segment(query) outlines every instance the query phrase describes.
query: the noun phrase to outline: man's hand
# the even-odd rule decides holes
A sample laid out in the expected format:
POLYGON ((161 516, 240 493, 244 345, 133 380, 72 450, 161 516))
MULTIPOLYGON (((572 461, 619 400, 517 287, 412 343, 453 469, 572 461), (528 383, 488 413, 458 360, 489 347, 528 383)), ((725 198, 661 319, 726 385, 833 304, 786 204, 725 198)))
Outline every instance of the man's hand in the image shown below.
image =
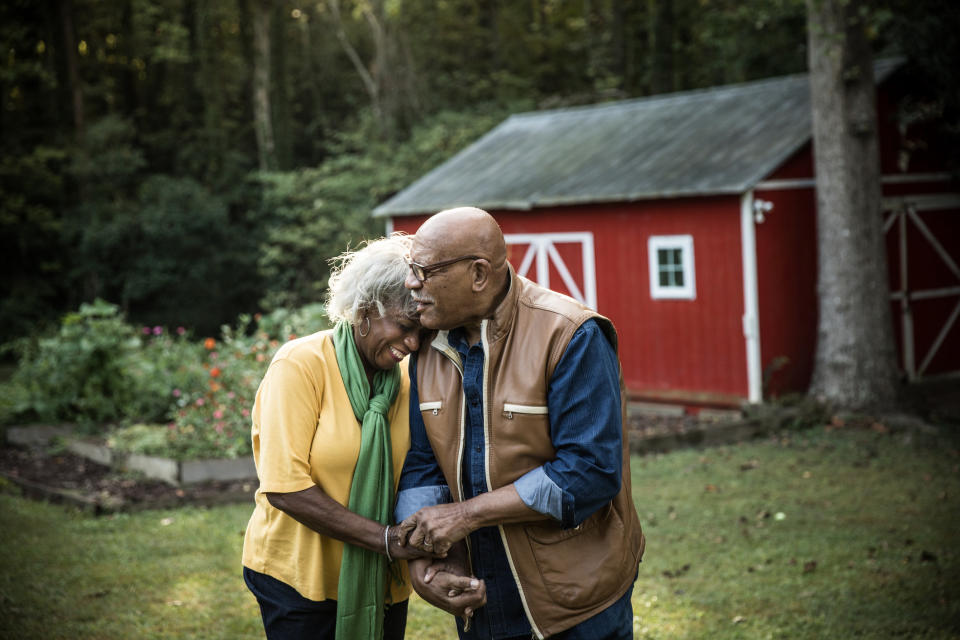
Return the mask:
POLYGON ((463 618, 467 626, 475 610, 486 604, 486 590, 484 581, 464 573, 464 567, 459 564, 441 560, 434 560, 420 558, 408 561, 411 578, 414 588, 421 597, 431 604, 456 616, 463 618))
POLYGON ((399 541, 401 545, 406 544, 426 552, 435 554, 444 558, 452 545, 467 537, 471 532, 468 515, 463 503, 448 503, 422 508, 399 524, 399 541))

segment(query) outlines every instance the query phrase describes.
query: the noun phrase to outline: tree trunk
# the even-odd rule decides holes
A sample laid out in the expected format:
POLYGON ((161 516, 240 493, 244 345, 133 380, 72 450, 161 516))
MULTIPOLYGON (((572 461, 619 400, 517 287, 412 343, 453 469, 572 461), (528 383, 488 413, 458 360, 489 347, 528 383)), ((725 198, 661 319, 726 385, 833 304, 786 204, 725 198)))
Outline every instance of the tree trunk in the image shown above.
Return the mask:
POLYGON ((880 202, 881 195, 875 89, 871 54, 861 10, 867 6, 859 0, 807 0, 810 80, 817 191, 818 271, 819 318, 815 366, 810 392, 814 398, 839 408, 859 409, 882 408, 895 402, 898 377, 893 337, 880 202))
POLYGON ((651 29, 652 39, 651 89, 654 94, 665 93, 673 91, 675 87, 674 76, 674 58, 675 20, 673 0, 651 0, 651 9, 653 24, 651 29))
POLYGON ((77 47, 73 17, 73 5, 72 0, 61 0, 58 7, 61 25, 61 32, 65 59, 65 63, 70 90, 75 139, 78 141, 82 139, 85 127, 85 118, 83 93, 78 70, 77 47))
POLYGON ((252 0, 253 37, 254 47, 253 82, 253 102, 254 126, 258 151, 259 168, 263 171, 276 169, 276 148, 274 136, 271 109, 271 27, 274 3, 269 0, 252 0))

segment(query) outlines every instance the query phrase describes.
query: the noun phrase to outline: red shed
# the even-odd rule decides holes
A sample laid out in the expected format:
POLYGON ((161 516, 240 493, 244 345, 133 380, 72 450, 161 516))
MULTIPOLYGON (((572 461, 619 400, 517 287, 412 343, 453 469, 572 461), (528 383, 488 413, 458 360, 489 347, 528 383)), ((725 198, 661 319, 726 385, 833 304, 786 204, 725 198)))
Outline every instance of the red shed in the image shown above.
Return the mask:
MULTIPOLYGON (((756 82, 598 105, 515 115, 377 208, 373 215, 388 218, 388 228, 413 233, 431 213, 454 206, 474 205, 493 213, 506 235, 511 263, 523 275, 579 299, 613 320, 618 329, 625 380, 632 398, 697 406, 733 406, 789 391, 805 391, 811 376, 817 323, 815 202, 808 76, 796 75, 756 82)), ((898 61, 882 61, 876 67, 890 283, 903 369, 910 378, 960 371, 960 201, 960 195, 931 147, 907 156, 907 149, 922 149, 922 131, 900 131, 894 117, 901 92, 895 74, 898 61)))

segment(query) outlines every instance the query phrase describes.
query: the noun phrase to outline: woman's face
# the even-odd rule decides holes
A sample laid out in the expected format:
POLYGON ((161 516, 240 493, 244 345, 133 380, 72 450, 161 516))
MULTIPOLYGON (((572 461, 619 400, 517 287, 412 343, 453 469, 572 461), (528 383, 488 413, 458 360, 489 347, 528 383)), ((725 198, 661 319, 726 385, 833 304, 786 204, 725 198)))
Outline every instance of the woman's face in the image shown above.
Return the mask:
POLYGON ((417 321, 406 316, 399 310, 387 309, 384 316, 379 316, 375 309, 368 313, 370 331, 366 331, 368 320, 363 318, 353 332, 358 351, 368 370, 389 369, 402 360, 405 356, 419 348, 421 327, 417 321), (365 336, 359 334, 362 331, 367 332, 365 336))

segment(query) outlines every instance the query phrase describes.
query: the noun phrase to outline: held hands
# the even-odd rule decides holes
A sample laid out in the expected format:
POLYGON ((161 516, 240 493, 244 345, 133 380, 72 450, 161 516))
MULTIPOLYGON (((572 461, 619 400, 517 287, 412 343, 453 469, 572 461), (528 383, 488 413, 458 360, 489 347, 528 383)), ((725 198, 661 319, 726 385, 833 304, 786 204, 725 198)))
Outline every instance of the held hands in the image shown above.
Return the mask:
POLYGON ((475 611, 486 604, 486 590, 484 581, 470 575, 459 565, 443 560, 433 560, 421 558, 409 562, 411 578, 417 593, 425 600, 435 606, 463 619, 467 629, 475 611))
POLYGON ((466 511, 461 503, 446 503, 422 508, 397 526, 400 546, 406 545, 441 558, 445 557, 453 544, 465 538, 472 530, 469 525, 466 511))

